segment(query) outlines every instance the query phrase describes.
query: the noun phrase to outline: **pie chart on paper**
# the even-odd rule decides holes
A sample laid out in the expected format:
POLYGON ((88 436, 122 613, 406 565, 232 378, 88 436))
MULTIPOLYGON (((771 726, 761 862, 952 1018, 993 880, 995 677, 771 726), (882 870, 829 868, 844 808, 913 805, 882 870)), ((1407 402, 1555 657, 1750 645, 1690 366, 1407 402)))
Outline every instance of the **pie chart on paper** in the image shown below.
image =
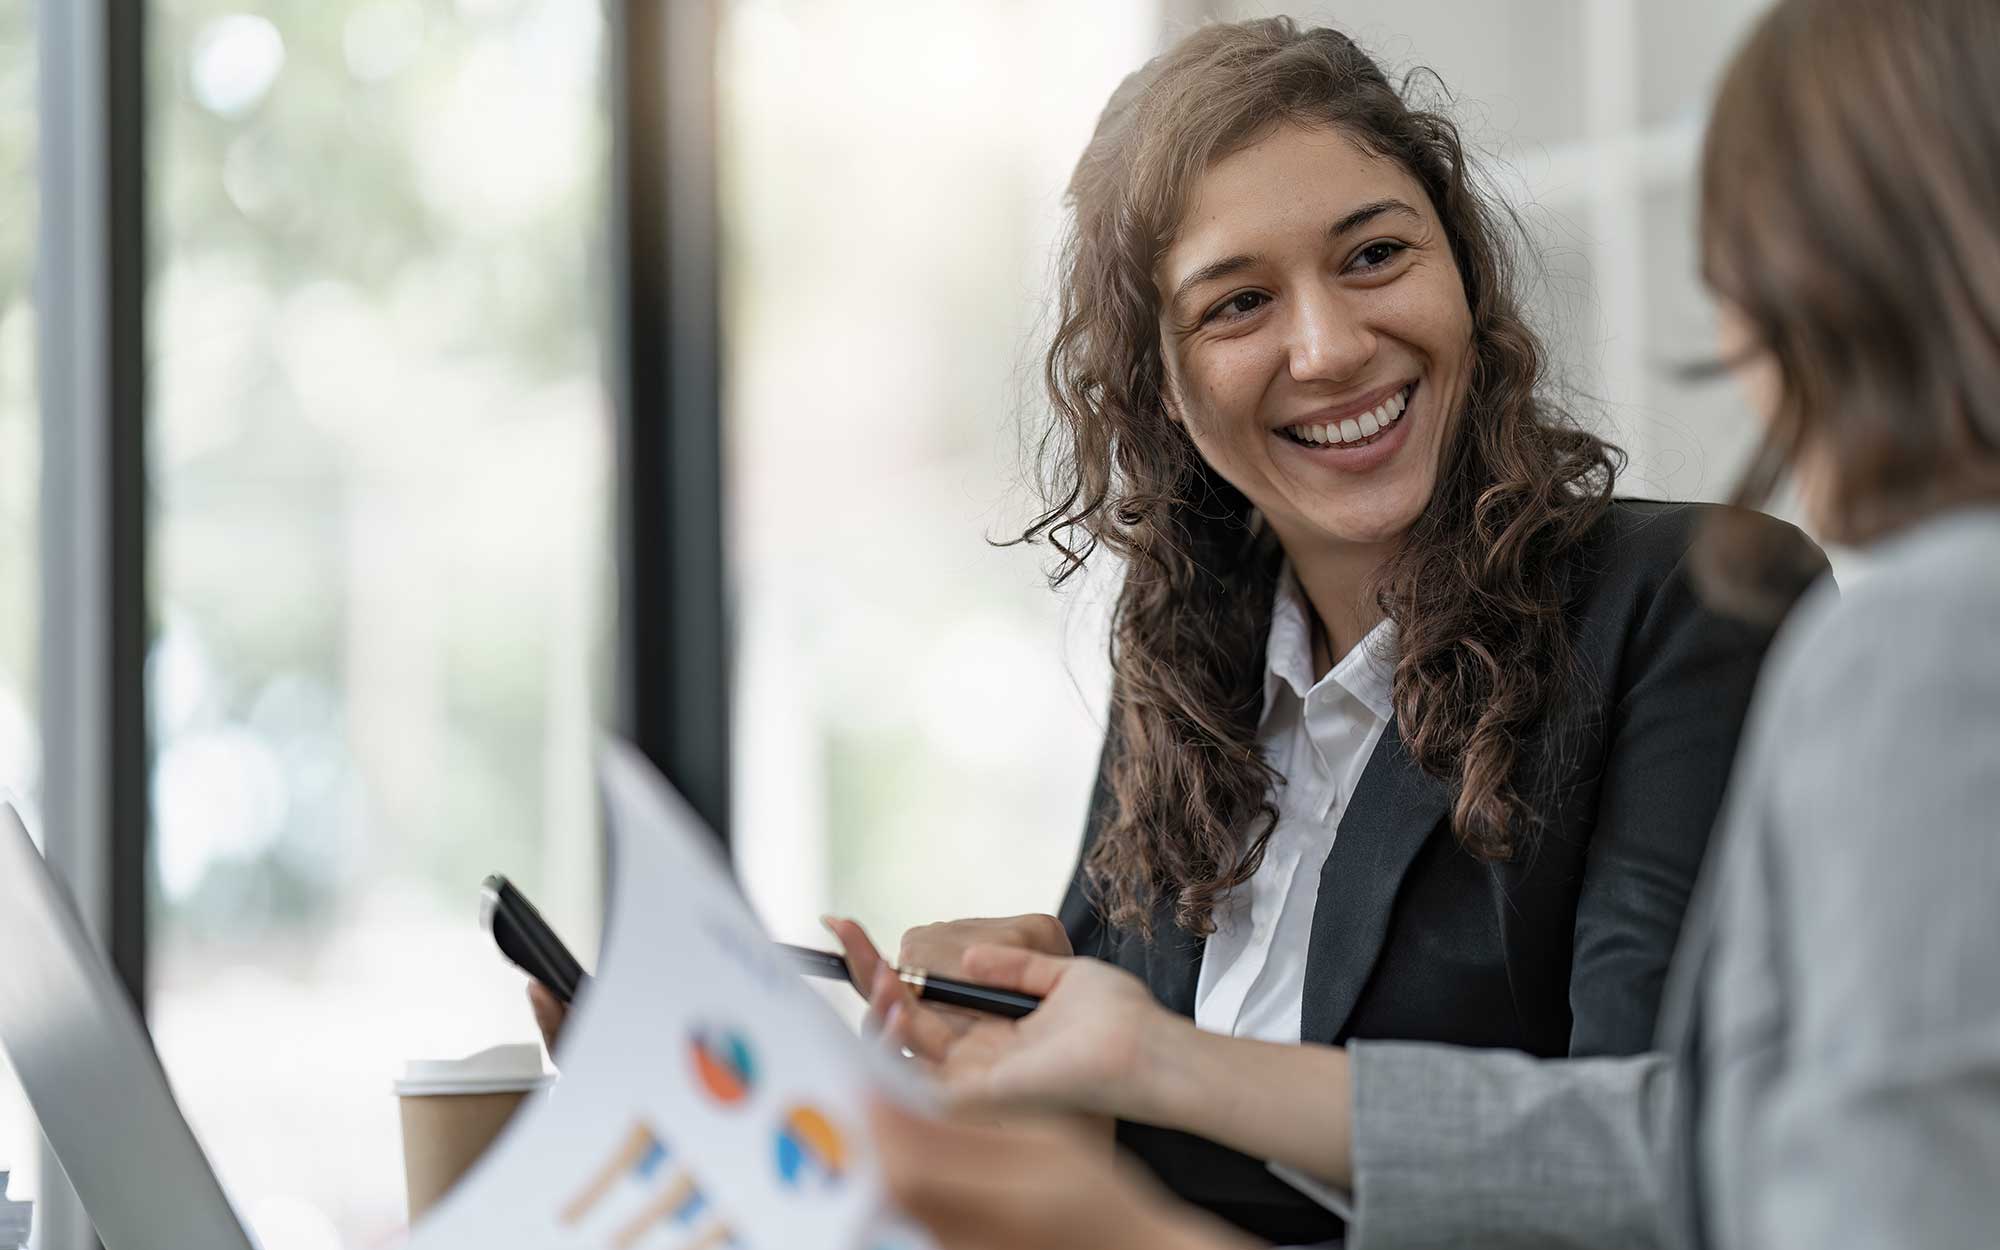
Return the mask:
POLYGON ((700 1085, 710 1097, 724 1106, 738 1106, 747 1099, 755 1086, 756 1074, 754 1058, 747 1042, 733 1031, 697 1029, 690 1040, 691 1057, 700 1085))
POLYGON ((808 1106, 800 1106, 790 1110, 778 1132, 776 1142, 776 1160, 780 1178, 787 1186, 795 1189, 808 1187, 829 1188, 838 1184, 844 1176, 848 1160, 843 1140, 823 1114, 808 1106))

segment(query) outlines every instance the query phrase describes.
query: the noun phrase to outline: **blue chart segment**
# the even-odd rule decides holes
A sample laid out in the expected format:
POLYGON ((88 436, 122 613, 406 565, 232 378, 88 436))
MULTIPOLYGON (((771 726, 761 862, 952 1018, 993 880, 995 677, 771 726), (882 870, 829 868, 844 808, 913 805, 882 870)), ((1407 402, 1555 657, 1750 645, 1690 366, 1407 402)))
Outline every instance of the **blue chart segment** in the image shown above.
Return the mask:
POLYGON ((779 1177, 784 1184, 795 1189, 828 1189, 838 1187, 847 1170, 848 1159, 844 1140, 822 1113, 810 1106, 797 1106, 787 1114, 776 1135, 776 1161, 779 1177))

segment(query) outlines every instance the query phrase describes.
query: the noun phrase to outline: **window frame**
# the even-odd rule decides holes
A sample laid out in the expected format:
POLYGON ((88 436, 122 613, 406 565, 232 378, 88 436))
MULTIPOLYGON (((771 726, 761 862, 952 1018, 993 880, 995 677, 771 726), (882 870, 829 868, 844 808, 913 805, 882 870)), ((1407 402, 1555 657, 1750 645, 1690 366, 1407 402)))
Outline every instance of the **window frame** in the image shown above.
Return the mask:
MULTIPOLYGON (((143 1017, 147 1011, 152 759, 145 674, 155 630, 149 575, 146 7, 131 0, 37 0, 39 196, 36 293, 42 451, 40 606, 45 852, 143 1017)), ((728 656, 723 536, 715 163, 715 0, 660 5, 646 0, 607 3, 612 142, 607 381, 618 409, 618 727, 677 784, 727 844, 728 656)), ((95 1250, 99 1243, 53 1155, 45 1151, 36 1223, 44 1250, 95 1250)))

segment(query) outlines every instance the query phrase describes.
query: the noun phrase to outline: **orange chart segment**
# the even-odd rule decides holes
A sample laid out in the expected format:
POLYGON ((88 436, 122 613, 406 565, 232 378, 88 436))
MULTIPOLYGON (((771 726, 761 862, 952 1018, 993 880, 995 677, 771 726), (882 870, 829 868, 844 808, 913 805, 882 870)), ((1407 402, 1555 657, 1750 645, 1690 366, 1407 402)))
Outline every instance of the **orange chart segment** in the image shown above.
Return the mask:
POLYGON ((736 1106, 747 1100, 755 1088, 756 1068, 752 1051, 742 1036, 731 1031, 703 1028, 695 1031, 690 1040, 691 1059, 700 1085, 710 1098, 725 1106, 736 1106))

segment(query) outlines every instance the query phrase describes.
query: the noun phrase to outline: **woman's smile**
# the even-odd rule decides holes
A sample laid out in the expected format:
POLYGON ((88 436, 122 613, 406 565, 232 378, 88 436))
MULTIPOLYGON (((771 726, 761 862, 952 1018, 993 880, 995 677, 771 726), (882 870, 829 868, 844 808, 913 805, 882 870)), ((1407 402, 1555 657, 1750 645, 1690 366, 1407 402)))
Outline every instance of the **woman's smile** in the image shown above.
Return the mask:
POLYGON ((1328 408, 1275 431, 1275 435, 1311 460, 1348 473, 1366 472, 1391 459, 1409 440, 1408 430, 1417 417, 1411 405, 1419 384, 1411 381, 1396 388, 1378 402, 1328 408))

